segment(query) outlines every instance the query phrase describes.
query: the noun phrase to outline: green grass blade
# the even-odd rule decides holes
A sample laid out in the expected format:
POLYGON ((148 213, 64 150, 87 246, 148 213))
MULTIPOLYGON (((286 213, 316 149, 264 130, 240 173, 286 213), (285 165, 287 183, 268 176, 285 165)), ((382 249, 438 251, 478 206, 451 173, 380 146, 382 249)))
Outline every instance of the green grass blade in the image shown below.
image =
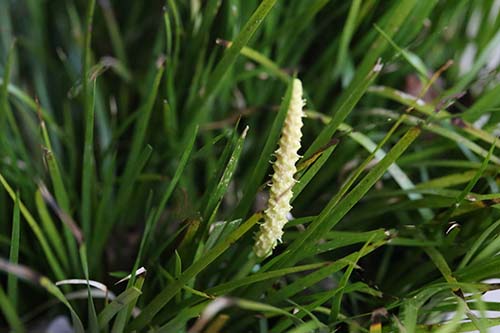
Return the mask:
MULTIPOLYGON (((70 202, 59 167, 57 159, 53 152, 51 141, 44 121, 40 118, 40 125, 44 142, 46 146, 46 150, 44 152, 44 157, 48 167, 50 176, 54 190, 55 197, 58 204, 61 209, 68 214, 70 213, 70 202)), ((69 254, 70 261, 72 264, 72 268, 74 272, 78 272, 77 265, 77 249, 76 242, 71 232, 65 224, 63 227, 66 244, 69 254)), ((51 232, 49 236, 54 234, 49 223, 45 223, 45 224, 51 232)), ((50 221, 50 217, 48 214, 44 214, 45 220, 46 222, 50 221)), ((42 208, 42 214, 44 206, 42 200, 38 206, 40 212, 40 208, 42 208)), ((53 243, 58 247, 63 247, 62 243, 53 243)))
MULTIPOLYGON (((456 294, 459 302, 464 303, 465 307, 468 309, 464 299, 462 299, 462 293, 461 289, 453 286, 458 283, 443 255, 433 247, 428 247, 424 250, 441 273, 447 282, 450 286, 451 290, 456 294)), ((483 323, 477 319, 477 318, 470 310, 466 312, 468 317, 474 324, 475 328, 480 330, 481 333, 485 333, 487 329, 483 323)))
POLYGON ((59 288, 48 279, 46 277, 42 277, 39 282, 41 286, 45 288, 48 292, 54 296, 62 303, 67 307, 71 314, 73 324, 73 328, 75 331, 75 333, 84 333, 85 331, 81 320, 76 312, 64 295, 59 288))
POLYGON ((163 333, 176 332, 185 328, 186 322, 191 319, 199 317, 200 313, 205 309, 209 302, 203 302, 199 304, 192 307, 182 309, 177 316, 164 325, 160 327, 157 331, 157 333, 163 333))
MULTIPOLYGON (((19 193, 17 191, 14 204, 14 209, 12 221, 11 244, 9 254, 9 262, 13 264, 18 264, 19 260, 20 233, 20 211, 19 207, 20 203, 19 193)), ((13 274, 8 274, 7 289, 8 298, 10 299, 12 307, 15 309, 18 307, 18 281, 17 277, 13 274)))
POLYGON ((241 54, 246 57, 256 62, 266 68, 269 73, 281 79, 284 83, 288 83, 291 78, 288 74, 281 69, 277 64, 267 57, 261 53, 249 47, 246 46, 241 49, 241 54))
POLYGON ((444 324, 440 325, 439 324, 439 328, 434 332, 439 333, 449 333, 456 332, 457 328, 460 324, 466 311, 465 303, 463 302, 459 302, 455 311, 456 311, 452 319, 444 324))
POLYGON ((473 260, 472 262, 479 262, 482 260, 486 260, 497 253, 499 248, 500 248, 500 239, 496 238, 496 239, 492 240, 483 250, 479 252, 473 260))
POLYGON ((297 280, 283 288, 270 294, 267 300, 270 303, 274 303, 282 301, 299 293, 308 287, 313 285, 322 280, 348 266, 362 253, 362 256, 366 256, 387 242, 386 239, 369 245, 364 248, 363 251, 353 252, 347 256, 332 263, 331 264, 319 269, 312 273, 307 275, 305 278, 297 280))
POLYGON ((319 328, 321 328, 321 325, 317 324, 319 323, 315 321, 310 321, 299 325, 293 329, 288 332, 291 333, 305 333, 309 332, 314 331, 319 328))
POLYGON ((191 133, 195 126, 199 125, 199 121, 203 111, 205 111, 207 105, 224 80, 225 76, 236 60, 241 50, 250 40, 278 0, 263 0, 241 30, 240 32, 234 40, 230 48, 226 49, 222 58, 217 65, 214 70, 207 79, 203 96, 204 102, 197 104, 201 106, 195 114, 190 122, 190 124, 187 128, 186 133, 191 133))
POLYGON ((0 308, 4 315, 6 320, 10 327, 12 329, 16 332, 21 332, 19 333, 25 332, 25 330, 12 302, 11 297, 6 295, 1 285, 0 286, 0 308))
POLYGON ((500 42, 500 31, 497 31, 495 35, 489 40, 486 46, 477 57, 476 61, 474 62, 472 68, 468 72, 461 76, 460 80, 453 86, 447 90, 444 94, 446 96, 451 96, 458 93, 462 92, 467 86, 475 77, 488 60, 494 50, 500 42))
POLYGON ((335 69, 335 73, 340 74, 344 70, 349 53, 349 46, 356 27, 356 22, 358 18, 361 2, 360 0, 354 0, 351 4, 344 28, 343 28, 340 39, 340 44, 338 50, 336 61, 335 69))
POLYGON ((495 85, 492 89, 488 91, 483 95, 469 108, 462 113, 463 120, 472 121, 476 120, 482 115, 490 111, 494 108, 500 105, 498 98, 499 93, 500 95, 500 85, 495 85))
POLYGON ((3 126, 4 126, 6 118, 11 111, 9 106, 8 95, 8 88, 10 80, 11 70, 12 65, 14 58, 14 43, 10 48, 7 57, 5 66, 3 69, 4 73, 3 74, 3 78, 2 85, 0 91, 0 120, 3 126))
POLYGON ((155 297, 143 310, 140 316, 135 319, 130 325, 129 330, 137 330, 147 325, 162 308, 180 291, 187 282, 193 278, 223 253, 235 242, 253 227, 257 223, 260 218, 260 214, 255 214, 244 223, 228 237, 225 241, 218 244, 205 254, 197 261, 184 271, 180 277, 155 297))
POLYGON ((402 55, 405 59, 420 75, 423 80, 424 85, 428 83, 428 79, 429 71, 426 67, 422 60, 414 54, 398 46, 379 26, 375 25, 375 29, 388 41, 395 50, 402 55))
MULTIPOLYGON (((57 125, 53 118, 47 110, 42 107, 32 98, 18 87, 10 83, 7 86, 8 92, 29 107, 30 110, 34 113, 41 112, 42 117, 57 134, 60 134, 62 131, 57 125)), ((0 78, 0 82, 3 86, 4 81, 3 78, 0 78)))
POLYGON ((235 301, 235 305, 245 310, 264 312, 272 314, 277 314, 292 318, 297 321, 302 322, 292 314, 280 308, 273 306, 264 303, 241 299, 232 299, 235 301))
MULTIPOLYGON (((374 153, 376 158, 380 160, 385 157, 386 152, 382 149, 377 149, 377 145, 367 136, 360 132, 355 131, 352 127, 343 123, 339 125, 339 130, 345 132, 348 136, 366 149, 369 153, 374 153)), ((411 180, 397 164, 394 164, 389 167, 388 171, 394 179, 403 190, 409 190, 414 188, 415 186, 411 180)), ((329 116, 321 115, 310 111, 305 113, 314 117, 320 116, 323 121, 327 123, 332 119, 329 116)), ((432 218, 432 211, 428 209, 420 209, 419 211, 424 218, 428 219, 432 218)), ((411 193, 407 196, 413 200, 422 199, 422 195, 415 193, 411 193)), ((303 187, 298 187, 299 191, 303 189, 303 187)))
POLYGON ((89 331, 93 332, 97 332, 99 327, 98 322, 96 311, 92 294, 89 281, 89 270, 88 265, 87 252, 85 244, 81 244, 79 252, 80 256, 81 264, 87 284, 88 297, 87 301, 88 305, 87 304, 88 314, 88 327, 89 331))
MULTIPOLYGON (((54 249, 58 257, 66 269, 69 270, 68 252, 64 246, 64 243, 60 233, 53 220, 48 210, 43 198, 42 192, 38 189, 35 193, 35 201, 37 212, 41 222, 43 230, 47 235, 47 239, 49 240, 50 244, 54 249)), ((64 227, 67 227, 65 223, 63 223, 64 227)), ((73 237, 73 234, 70 235, 73 237)))
POLYGON ((86 110, 85 117, 85 134, 83 154, 82 177, 82 191, 81 195, 82 199, 81 208, 82 227, 85 239, 90 239, 91 231, 91 220, 92 204, 91 200, 92 196, 92 188, 94 169, 94 115, 95 107, 94 102, 96 87, 96 81, 93 81, 93 90, 89 95, 88 100, 89 106, 86 110))
POLYGON ((117 203, 121 209, 118 209, 117 214, 122 214, 122 209, 125 208, 125 203, 129 200, 131 192, 139 172, 137 165, 141 160, 139 160, 139 156, 143 150, 143 146, 151 116, 157 95, 162 76, 164 69, 162 64, 158 69, 144 105, 143 104, 138 112, 139 118, 135 127, 126 167, 123 173, 122 178, 124 181, 118 192, 117 203))
POLYGON ((361 98, 364 95, 368 88, 378 75, 382 69, 382 64, 376 64, 367 74, 360 83, 349 88, 342 99, 342 103, 337 108, 331 120, 325 128, 321 131, 304 155, 308 159, 315 151, 319 150, 322 146, 327 144, 337 130, 340 125, 354 108, 361 98))
MULTIPOLYGON (((342 123, 352 110, 354 106, 364 93, 369 85, 365 83, 372 80, 381 69, 377 63, 381 54, 389 44, 381 35, 371 44, 371 48, 366 51, 366 55, 356 71, 355 76, 332 109, 332 113, 335 112, 329 126, 325 127, 304 155, 307 158, 315 151, 327 143, 334 133, 339 125, 342 123)), ((398 3, 392 9, 392 20, 382 27, 389 37, 393 36, 403 23, 405 19, 410 13, 416 2, 415 0, 411 0, 398 3)))
POLYGON ((463 204, 466 199, 467 195, 469 195, 472 190, 483 175, 487 168, 495 147, 495 144, 493 144, 488 152, 488 154, 481 164, 473 178, 469 181, 466 187, 465 187, 457 198, 456 201, 458 205, 463 204))
MULTIPOLYGON (((382 68, 381 65, 377 64, 360 85, 353 88, 352 92, 345 100, 344 104, 341 104, 338 110, 327 125, 316 138, 304 155, 306 158, 310 158, 315 152, 315 151, 320 149, 322 145, 326 145, 330 139, 338 129, 342 122, 353 109, 364 94, 370 85, 377 76, 382 68)), ((336 146, 333 146, 324 151, 319 159, 314 163, 314 167, 307 170, 301 177, 299 182, 295 185, 293 191, 295 199, 298 196, 326 162, 333 152, 336 146)))
POLYGON ((112 7, 112 4, 108 1, 99 1, 99 5, 101 6, 110 37, 111 43, 113 47, 115 53, 118 59, 126 66, 127 60, 124 43, 120 31, 118 23, 116 19, 115 13, 112 7))
POLYGON ((260 26, 275 4, 277 0, 263 0, 244 26, 233 42, 230 48, 226 49, 223 57, 209 77, 207 81, 207 89, 205 93, 205 98, 209 99, 223 81, 225 75, 229 69, 236 60, 241 50, 250 40, 260 26))
MULTIPOLYGON (((19 204, 20 210, 26 221, 30 227, 37 238, 41 246, 45 256, 53 272, 55 277, 59 280, 63 280, 65 277, 62 267, 61 267, 47 241, 47 240, 40 227, 29 211, 20 199, 19 204)), ((14 202, 16 199, 16 195, 14 191, 0 172, 0 182, 11 198, 14 202)))
POLYGON ((88 78, 89 72, 91 65, 91 45, 93 26, 93 21, 95 9, 96 0, 89 0, 86 15, 85 29, 84 36, 84 43, 82 53, 82 82, 83 86, 84 106, 86 115, 92 106, 89 103, 88 97, 90 93, 88 89, 88 78))
POLYGON ((162 196, 159 204, 154 216, 151 230, 155 230, 157 222, 160 218, 161 214, 165 208, 166 205, 179 181, 187 165, 191 155, 195 142, 198 131, 197 127, 192 134, 187 144, 183 150, 179 163, 173 177, 168 186, 164 192, 162 196))
POLYGON ((342 298, 343 296, 351 275, 359 260, 363 257, 368 246, 373 240, 374 236, 372 236, 364 245, 353 262, 350 263, 338 284, 337 288, 340 290, 336 293, 332 301, 331 311, 330 316, 330 321, 332 322, 336 321, 339 315, 340 311, 342 298))
POLYGON ((99 329, 104 329, 115 315, 122 309, 125 308, 140 296, 143 293, 138 289, 134 287, 125 290, 124 292, 117 296, 118 297, 105 307, 99 314, 98 318, 99 324, 99 329))
MULTIPOLYGON (((476 143, 472 141, 455 131, 451 129, 443 127, 436 123, 425 123, 419 118, 411 116, 405 116, 403 122, 410 125, 421 125, 424 130, 429 131, 443 137, 448 139, 460 145, 460 144, 464 146, 481 157, 486 158, 488 155, 488 151, 476 143)), ((401 116, 397 113, 390 111, 379 109, 373 111, 373 115, 381 116, 385 118, 397 119, 401 116)), ((495 155, 491 155, 491 161, 500 166, 500 159, 495 155)), ((498 140, 496 144, 498 144, 498 140)))
POLYGON ((203 215, 205 220, 209 223, 211 222, 212 218, 216 213, 222 199, 236 170, 237 165, 240 157, 245 139, 248 131, 248 127, 246 127, 241 135, 236 142, 234 149, 231 154, 229 158, 226 166, 214 190, 208 189, 210 196, 203 215))
POLYGON ((63 240, 55 225, 55 224, 46 206, 41 193, 38 189, 35 194, 35 203, 37 208, 37 212, 40 219, 43 230, 47 236, 49 242, 54 249, 58 257, 66 269, 69 269, 69 265, 67 253, 66 249, 65 249, 63 240))
MULTIPOLYGON (((9 49, 4 69, 2 85, 0 91, 0 123, 2 127, 2 132, 7 133, 9 128, 10 128, 17 139, 16 145, 18 146, 19 153, 24 160, 29 160, 27 148, 23 139, 23 134, 19 125, 18 124, 10 106, 8 98, 8 87, 11 75, 11 68, 13 64, 15 51, 15 42, 13 42, 9 49), (7 124, 9 127, 3 127, 7 124)), ((3 143, 2 150, 7 148, 8 143, 3 143)), ((17 158, 12 153, 10 158, 17 158)), ((4 151, 3 154, 7 154, 4 151)))
POLYGON ((451 270, 442 254, 434 248, 433 247, 429 247, 425 249, 427 253, 443 276, 448 283, 453 284, 457 282, 457 281, 453 275, 451 270))
POLYGON ((83 95, 84 116, 85 118, 84 126, 85 133, 84 137, 81 197, 81 220, 83 232, 86 239, 90 239, 91 225, 91 198, 94 158, 94 129, 96 80, 93 80, 93 87, 89 88, 91 60, 91 46, 93 26, 93 22, 96 0, 90 0, 87 7, 85 28, 84 31, 84 41, 82 53, 82 71, 81 76, 83 95))
POLYGON ((491 233, 493 233, 500 225, 500 220, 497 220, 497 221, 487 228, 477 239, 467 252, 458 266, 458 269, 462 269, 466 267, 473 257, 484 243, 491 233))
MULTIPOLYGON (((120 310, 113 325, 112 329, 112 333, 119 333, 123 332, 126 325, 138 300, 138 297, 129 302, 126 307, 120 310)), ((127 286, 127 290, 134 288, 141 291, 144 281, 145 280, 143 276, 139 276, 135 282, 134 286, 127 286)))
POLYGON ((317 263, 311 264, 298 266, 272 271, 254 274, 250 276, 224 283, 212 288, 208 289, 205 293, 212 295, 222 295, 230 292, 235 289, 258 282, 263 281, 268 279, 272 279, 286 275, 300 272, 314 270, 323 267, 330 263, 317 263))
POLYGON ((301 257, 300 253, 308 253, 315 245, 316 240, 322 237, 324 233, 332 229, 340 220, 366 193, 387 170, 390 165, 402 154, 419 135, 421 131, 415 127, 409 130, 376 166, 359 182, 357 186, 346 195, 344 199, 334 206, 328 205, 314 221, 310 224, 301 238, 294 241, 289 247, 289 252, 279 261, 285 264, 290 265, 301 257))
MULTIPOLYGON (((437 120, 446 120, 455 117, 446 110, 435 110, 436 106, 427 103, 423 100, 399 90, 383 86, 374 86, 367 89, 370 93, 389 98, 390 99, 413 108, 417 111, 425 115, 429 116, 430 119, 437 120)), ((495 137, 490 133, 484 130, 478 128, 464 120, 464 124, 462 130, 467 133, 479 139, 491 144, 495 143, 495 137)), ((444 127, 448 124, 446 123, 440 123, 436 122, 428 125, 429 127, 436 126, 442 126, 449 133, 450 129, 444 127)), ((410 117, 411 121, 417 121, 418 117, 410 117)), ((496 145, 500 148, 500 145, 497 141, 496 145)))

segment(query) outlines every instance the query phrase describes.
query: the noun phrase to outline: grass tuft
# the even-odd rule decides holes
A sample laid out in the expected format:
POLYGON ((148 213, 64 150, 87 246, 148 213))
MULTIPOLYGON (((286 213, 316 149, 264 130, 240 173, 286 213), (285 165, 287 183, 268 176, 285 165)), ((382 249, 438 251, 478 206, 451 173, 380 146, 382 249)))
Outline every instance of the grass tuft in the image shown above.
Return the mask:
MULTIPOLYGON (((278 1, 274 0, 40 1, 0 1, 0 281, 0 331, 28 332, 47 329, 57 318, 66 317, 75 332, 265 332, 484 332, 500 323, 492 312, 500 309, 500 300, 487 298, 499 289, 500 263, 499 91, 500 11, 499 0, 278 1), (281 167, 273 155, 284 127, 296 77, 301 79, 305 103, 301 143, 295 170, 289 172, 291 196, 282 236, 269 256, 261 259, 252 250, 268 204, 272 169, 281 167)), ((292 144, 285 134, 283 145, 292 144)))

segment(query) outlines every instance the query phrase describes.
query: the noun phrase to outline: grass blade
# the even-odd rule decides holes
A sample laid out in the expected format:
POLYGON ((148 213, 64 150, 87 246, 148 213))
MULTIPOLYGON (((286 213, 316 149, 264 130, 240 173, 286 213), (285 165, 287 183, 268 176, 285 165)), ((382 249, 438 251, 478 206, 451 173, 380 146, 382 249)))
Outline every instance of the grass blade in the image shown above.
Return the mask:
POLYGON ((201 106, 193 117, 185 133, 192 133, 192 131, 199 123, 202 112, 206 109, 207 105, 224 80, 225 76, 236 60, 241 50, 249 41, 274 6, 277 0, 263 0, 255 11, 246 23, 229 48, 225 50, 224 55, 208 78, 205 87, 205 91, 203 95, 204 103, 196 103, 201 106))
POLYGON ((339 315, 340 311, 342 298, 344 294, 344 290, 346 289, 349 279, 356 266, 358 261, 363 257, 368 246, 371 242, 375 236, 372 236, 364 245, 362 249, 359 251, 357 256, 354 261, 349 264, 339 283, 337 287, 340 290, 335 295, 332 301, 331 311, 330 316, 330 321, 332 322, 336 321, 339 315))
POLYGON ((53 284, 50 280, 45 277, 41 277, 39 281, 40 285, 45 288, 48 292, 54 296, 62 303, 67 307, 71 314, 74 329, 76 333, 84 333, 85 331, 82 323, 78 315, 74 309, 64 295, 57 286, 53 284))
MULTIPOLYGON (((37 238, 41 246, 45 256, 53 272, 55 277, 59 280, 63 280, 65 276, 61 267, 48 243, 46 238, 38 224, 24 204, 19 199, 19 206, 20 210, 26 221, 30 227, 37 238)), ((15 193, 1 173, 0 174, 0 182, 9 195, 14 202, 16 199, 16 195, 15 193)))
POLYGON ((201 258, 195 262, 178 277, 179 278, 167 288, 157 295, 143 310, 140 316, 133 321, 128 328, 130 330, 137 330, 142 328, 150 322, 159 311, 180 291, 187 282, 193 278, 223 253, 237 240, 252 228, 257 223, 260 218, 260 214, 255 214, 245 222, 236 230, 228 236, 226 240, 216 245, 201 258))
MULTIPOLYGON (((12 222, 11 245, 9 253, 9 262, 13 264, 18 264, 19 260, 20 233, 20 211, 19 207, 20 203, 19 192, 17 192, 15 197, 13 217, 12 222)), ((9 274, 7 284, 7 291, 8 297, 14 310, 18 307, 18 282, 17 277, 13 274, 9 274)))
POLYGON ((65 267, 65 268, 69 269, 69 263, 68 261, 67 250, 65 249, 63 240, 58 231, 52 218, 49 213, 47 208, 45 204, 40 189, 35 194, 35 201, 38 215, 40 219, 43 230, 47 235, 48 240, 54 249, 57 255, 65 267))
POLYGON ((89 106, 86 110, 85 117, 86 115, 85 124, 85 134, 83 155, 82 178, 82 191, 81 195, 82 199, 81 209, 82 227, 85 239, 90 239, 91 231, 91 219, 92 205, 91 201, 92 195, 92 188, 94 168, 94 102, 96 87, 96 82, 94 79, 93 84, 93 90, 89 95, 88 100, 89 106))
POLYGON ((229 158, 226 166, 215 189, 212 191, 209 187, 208 192, 210 195, 203 216, 208 225, 209 225, 216 213, 222 199, 236 170, 239 159, 248 130, 248 125, 243 131, 243 132, 236 142, 234 149, 231 154, 229 158))
POLYGON ((107 326, 110 321, 120 310, 125 308, 140 296, 143 293, 138 289, 134 287, 130 288, 127 288, 124 292, 119 295, 99 313, 98 319, 99 323, 99 328, 103 329, 107 326))
MULTIPOLYGON (((63 211, 69 214, 70 212, 70 202, 59 167, 58 162, 53 152, 52 146, 48 132, 44 120, 40 116, 40 125, 45 146, 44 157, 47 164, 55 195, 58 205, 63 211)), ((78 250, 74 239, 71 232, 65 224, 63 227, 66 244, 74 272, 78 272, 77 255, 78 250)), ((42 213, 45 219, 41 219, 46 221, 45 226, 48 227, 46 231, 50 230, 50 237, 52 234, 53 241, 56 239, 54 231, 51 227, 50 218, 49 214, 43 214, 44 205, 41 196, 40 197, 39 212, 42 208, 42 213)), ((60 243, 52 243, 59 248, 64 247, 62 242, 60 243)), ((66 256, 63 260, 67 262, 66 256)))
POLYGON ((6 320, 10 327, 12 329, 16 332, 21 332, 19 333, 26 332, 19 317, 16 312, 15 307, 12 303, 12 299, 6 295, 1 285, 0 286, 0 308, 4 315, 6 320))
MULTIPOLYGON (((307 236, 311 235, 313 238, 319 238, 324 232, 332 229, 333 227, 363 196, 386 171, 389 167, 410 145, 419 135, 421 131, 418 127, 412 127, 386 155, 359 183, 352 191, 348 193, 338 206, 329 208, 328 206, 312 224, 307 228, 307 236)), ((307 237, 303 238, 294 242, 290 247, 292 253, 299 250, 307 237)), ((309 241, 309 246, 305 248, 313 246, 314 242, 309 241)))

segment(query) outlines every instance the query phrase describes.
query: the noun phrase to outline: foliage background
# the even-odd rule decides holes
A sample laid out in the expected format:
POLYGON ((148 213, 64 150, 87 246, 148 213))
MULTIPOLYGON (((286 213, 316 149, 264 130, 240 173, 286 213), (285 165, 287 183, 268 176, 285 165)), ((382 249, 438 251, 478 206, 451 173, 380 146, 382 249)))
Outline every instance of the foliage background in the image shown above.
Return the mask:
POLYGON ((241 332, 377 331, 379 318, 385 331, 460 331, 474 328, 484 332, 500 320, 486 318, 485 310, 498 310, 498 303, 481 301, 478 296, 499 286, 481 281, 499 276, 498 205, 498 127, 500 40, 499 0, 327 1, 226 0, 188 1, 0 1, 0 90, 0 242, 2 278, 0 305, 5 318, 1 324, 21 331, 40 325, 61 313, 71 313, 74 330, 146 331, 241 332), (307 103, 301 163, 293 206, 293 219, 274 255, 260 263, 250 250, 265 199, 270 164, 289 99, 289 81, 295 75, 303 80, 307 103), (107 304, 97 290, 83 284, 54 286, 55 282, 70 278, 89 279, 105 283, 120 299, 107 304), (143 266, 148 272, 115 287, 113 282, 143 266), (222 304, 213 318, 199 315, 222 304))

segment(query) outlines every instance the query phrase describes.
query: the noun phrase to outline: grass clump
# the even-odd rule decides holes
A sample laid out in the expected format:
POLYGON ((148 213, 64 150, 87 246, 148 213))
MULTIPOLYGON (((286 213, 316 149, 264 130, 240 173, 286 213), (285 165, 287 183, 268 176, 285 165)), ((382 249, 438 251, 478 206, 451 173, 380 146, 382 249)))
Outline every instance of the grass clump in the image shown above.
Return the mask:
POLYGON ((0 2, 0 280, 0 327, 17 332, 43 330, 64 315, 75 332, 372 332, 486 332, 500 321, 488 312, 499 309, 499 303, 481 299, 482 294, 499 288, 491 279, 500 276, 498 147, 500 1, 323 1, 230 0, 184 1, 6 1, 0 2), (252 249, 267 206, 269 174, 291 102, 295 77, 300 77, 307 102, 299 160, 293 173, 293 189, 285 184, 293 214, 278 245, 268 258, 259 258, 252 249))

